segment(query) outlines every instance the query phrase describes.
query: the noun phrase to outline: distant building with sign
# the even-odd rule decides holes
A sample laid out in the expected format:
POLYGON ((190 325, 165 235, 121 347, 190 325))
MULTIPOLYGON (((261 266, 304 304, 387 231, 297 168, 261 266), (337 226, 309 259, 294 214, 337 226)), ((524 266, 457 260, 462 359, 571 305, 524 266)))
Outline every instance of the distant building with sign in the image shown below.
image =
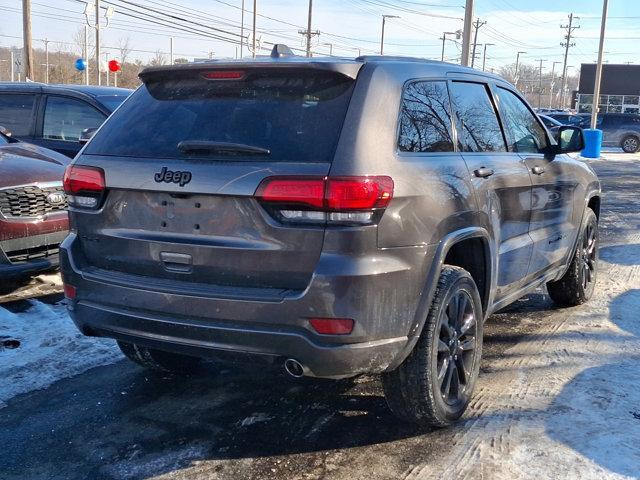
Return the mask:
MULTIPOLYGON (((603 68, 599 104, 599 113, 640 113, 640 65, 626 64, 603 64, 603 68)), ((595 64, 581 64, 579 88, 576 97, 576 107, 579 112, 591 112, 592 108, 596 66, 595 64)))

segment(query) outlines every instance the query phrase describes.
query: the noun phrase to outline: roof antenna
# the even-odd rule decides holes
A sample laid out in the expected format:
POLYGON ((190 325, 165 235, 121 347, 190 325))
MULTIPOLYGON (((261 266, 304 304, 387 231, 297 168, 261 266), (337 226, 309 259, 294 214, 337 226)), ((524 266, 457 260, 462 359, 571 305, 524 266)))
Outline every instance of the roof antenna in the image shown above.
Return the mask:
POLYGON ((289 56, 294 56, 293 52, 292 51, 287 45, 283 44, 274 44, 273 48, 270 54, 271 58, 279 58, 289 56))

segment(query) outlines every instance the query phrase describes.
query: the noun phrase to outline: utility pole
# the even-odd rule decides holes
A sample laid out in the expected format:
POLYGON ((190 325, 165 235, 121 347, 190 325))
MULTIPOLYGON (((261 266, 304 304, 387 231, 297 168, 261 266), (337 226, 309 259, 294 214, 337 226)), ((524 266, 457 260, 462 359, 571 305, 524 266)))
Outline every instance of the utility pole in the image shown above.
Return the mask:
POLYGON ((487 23, 486 21, 482 22, 481 22, 479 18, 478 18, 474 24, 475 29, 474 36, 473 48, 472 53, 471 65, 472 69, 474 67, 476 52, 477 40, 478 32, 479 28, 486 24, 487 23))
POLYGON ((393 15, 382 15, 382 25, 381 38, 380 51, 380 55, 384 55, 384 43, 385 27, 386 21, 389 17, 389 19, 394 18, 400 18, 399 16, 393 15))
POLYGON ((474 0, 466 0, 465 13, 463 31, 463 39, 461 57, 461 66, 469 66, 470 43, 471 37, 471 33, 473 18, 473 14, 474 0))
POLYGON ((33 65, 32 35, 31 28, 31 0, 23 0, 23 60, 25 79, 33 79, 34 74, 33 65))
POLYGON ((252 55, 255 60, 256 57, 256 16, 257 4, 257 0, 253 0, 253 16, 252 37, 252 55))
POLYGON ((575 46, 575 43, 571 43, 571 38, 573 31, 581 27, 578 26, 573 26, 573 19, 574 21, 573 12, 569 16, 569 23, 565 26, 561 25, 561 28, 565 29, 567 33, 564 37, 566 41, 561 43, 560 45, 565 47, 564 61, 561 85, 560 107, 564 109, 565 99, 565 94, 567 75, 567 70, 568 52, 570 47, 575 46))
POLYGON ((489 46, 493 46, 496 44, 486 43, 484 44, 483 59, 482 66, 482 70, 485 71, 486 59, 486 55, 487 47, 489 46))
POLYGON ((539 63, 539 81, 538 102, 538 109, 541 108, 542 98, 542 74, 543 62, 547 62, 546 61, 545 59, 538 59, 539 63))
POLYGON ((240 38, 240 58, 244 57, 243 56, 244 34, 244 26, 245 4, 245 0, 242 0, 241 7, 241 25, 240 38))
POLYGON ((514 80, 514 85, 517 89, 518 79, 519 63, 519 59, 521 54, 525 54, 528 52, 522 51, 518 51, 517 54, 515 67, 514 80))
POLYGON ((49 47, 48 49, 49 42, 47 38, 43 41, 45 45, 45 83, 48 84, 49 82, 49 47))
POLYGON ((596 73, 594 87, 592 108, 591 117, 591 129, 595 129, 597 122, 598 108, 600 92, 602 72, 603 54, 606 24, 608 9, 608 0, 603 0, 603 8, 599 43, 598 60, 596 68, 596 73))
POLYGON ((170 65, 173 65, 174 63, 174 37, 170 37, 170 48, 169 59, 170 65))
POLYGON ((306 35, 306 55, 307 57, 311 57, 311 38, 312 32, 311 34, 312 18, 312 0, 309 0, 308 13, 308 21, 306 35))
POLYGON ((11 82, 14 82, 15 80, 15 61, 13 48, 10 52, 10 68, 11 82))
POLYGON ((552 65, 551 78, 550 86, 549 101, 549 109, 553 108, 553 97, 555 86, 555 68, 556 64, 562 64, 562 62, 558 61, 554 61, 552 65))

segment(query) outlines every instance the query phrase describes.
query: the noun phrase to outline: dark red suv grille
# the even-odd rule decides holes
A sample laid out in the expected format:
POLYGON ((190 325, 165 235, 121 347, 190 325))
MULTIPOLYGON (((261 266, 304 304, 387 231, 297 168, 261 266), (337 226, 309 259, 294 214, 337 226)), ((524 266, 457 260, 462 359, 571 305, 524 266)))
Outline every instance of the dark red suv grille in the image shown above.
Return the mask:
POLYGON ((13 263, 23 263, 44 258, 50 257, 59 253, 59 249, 58 245, 44 245, 36 247, 19 250, 6 253, 8 260, 13 263))
POLYGON ((67 200, 63 190, 62 186, 40 187, 31 185, 0 190, 0 212, 6 217, 36 217, 49 212, 64 210, 67 208, 67 200))

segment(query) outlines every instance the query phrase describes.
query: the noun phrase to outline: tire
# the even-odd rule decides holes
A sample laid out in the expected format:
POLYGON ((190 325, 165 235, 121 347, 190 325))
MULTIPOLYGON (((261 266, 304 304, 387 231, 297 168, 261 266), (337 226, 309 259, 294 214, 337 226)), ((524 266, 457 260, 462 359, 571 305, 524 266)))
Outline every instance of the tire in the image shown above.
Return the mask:
POLYGON ((397 369, 382 375, 382 383, 387 404, 395 416, 402 420, 424 426, 447 427, 462 416, 470 400, 479 371, 482 346, 482 330, 483 318, 481 301, 475 282, 467 271, 459 267, 445 266, 441 273, 430 310, 419 339, 411 353, 397 369))
POLYGON ((583 220, 583 226, 570 264, 565 274, 559 280, 547 283, 547 289, 550 297, 558 306, 565 307, 577 306, 586 302, 592 297, 595 287, 597 275, 598 247, 598 223, 596 214, 588 207, 583 220))
POLYGON ((128 359, 148 369, 159 372, 167 373, 190 374, 196 371, 200 365, 202 360, 199 358, 153 349, 130 343, 118 341, 118 345, 120 349, 128 359))
POLYGON ((637 136, 631 135, 627 135, 629 136, 624 137, 621 143, 621 147, 625 153, 637 153, 640 148, 640 140, 637 136))

